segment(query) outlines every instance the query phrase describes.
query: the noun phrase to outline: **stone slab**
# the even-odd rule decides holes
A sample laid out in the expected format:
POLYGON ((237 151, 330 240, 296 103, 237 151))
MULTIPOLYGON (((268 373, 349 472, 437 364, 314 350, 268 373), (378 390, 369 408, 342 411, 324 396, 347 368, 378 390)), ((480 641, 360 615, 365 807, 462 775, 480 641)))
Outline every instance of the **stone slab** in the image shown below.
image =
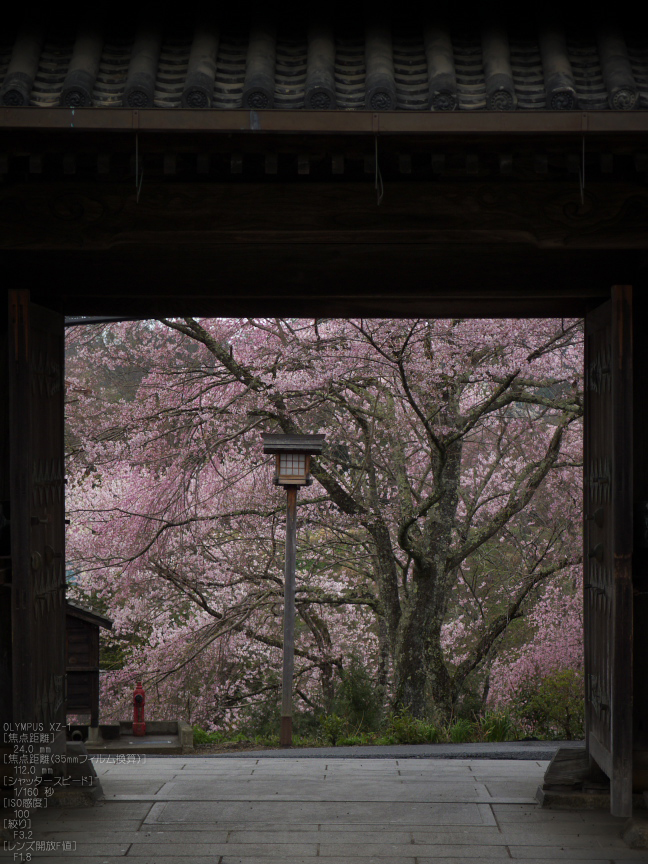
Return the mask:
POLYGON ((527 823, 573 822, 586 823, 586 817, 600 819, 607 824, 621 824, 620 820, 605 813, 580 812, 567 810, 563 811, 559 810, 555 811, 541 809, 538 805, 504 804, 492 803, 493 811, 499 823, 508 822, 527 823))
MULTIPOLYGON (((600 856, 605 860, 624 861, 634 861, 646 864, 646 857, 644 852, 627 848, 610 851, 606 849, 588 849, 572 846, 554 846, 549 841, 542 850, 542 855, 554 861, 578 862, 600 856)), ((538 857, 539 851, 537 846, 509 846, 511 859, 524 861, 538 857)))
MULTIPOLYGON (((440 760, 407 761, 410 777, 397 760, 335 762, 299 760, 293 772, 290 759, 270 760, 216 762, 200 759, 177 759, 172 763, 165 759, 146 761, 154 771, 148 791, 131 794, 130 801, 112 799, 89 811, 60 809, 35 813, 34 826, 38 839, 76 839, 80 845, 74 856, 38 855, 38 864, 65 860, 72 864, 116 864, 132 858, 140 864, 234 864, 312 864, 319 858, 326 864, 420 864, 426 862, 510 864, 513 859, 528 864, 556 864, 567 860, 576 864, 648 861, 644 851, 628 849, 618 836, 625 821, 599 812, 545 811, 536 804, 503 797, 475 798, 475 793, 524 791, 529 782, 539 782, 544 767, 536 763, 494 763, 479 763, 479 781, 472 765, 440 760), (389 801, 325 800, 328 794, 353 790, 362 795, 378 787, 389 791, 389 801), (448 791, 455 801, 426 803, 398 799, 404 793, 434 795, 436 790, 448 791), (235 800, 204 800, 212 788, 245 792, 247 797, 235 800), (318 800, 278 800, 272 790, 304 796, 319 788, 318 800), (186 800, 167 800, 181 790, 186 800), (160 772, 160 762, 169 767, 160 772)), ((109 788, 119 788, 120 773, 124 788, 146 790, 147 765, 134 779, 127 766, 117 766, 109 788)))
POLYGON ((64 821, 54 818, 43 819, 39 815, 33 824, 37 828, 39 837, 46 837, 50 834, 56 834, 62 839, 81 839, 81 836, 88 838, 98 836, 110 835, 114 838, 115 834, 129 836, 129 832, 137 832, 142 824, 142 820, 111 820, 113 819, 85 821, 81 823, 71 819, 64 821))
MULTIPOLYGON (((417 864, 474 864, 475 859, 463 857, 457 858, 453 857, 451 858, 421 857, 416 859, 417 864)), ((578 864, 615 864, 609 857, 596 857, 579 860, 578 864)), ((552 858, 535 858, 529 859, 524 864, 556 864, 552 858)), ((511 864, 511 859, 508 857, 489 860, 489 864, 511 864)))
MULTIPOLYGON (((180 831, 165 831, 157 830, 153 832, 139 830, 121 830, 116 824, 113 831, 101 830, 92 833, 92 841, 98 844, 115 842, 117 836, 120 844, 151 843, 170 845, 185 845, 187 841, 187 833, 180 831)), ((232 833, 226 829, 218 830, 211 830, 200 832, 200 843, 225 844, 232 833)), ((69 830, 51 830, 47 831, 39 831, 39 839, 48 840, 72 840, 79 839, 77 831, 69 830)), ((298 838, 302 841, 303 836, 301 832, 298 838)), ((87 832, 83 832, 83 836, 88 837, 87 832)), ((39 864, 37 859, 35 864, 39 864)))
POLYGON ((574 824, 565 826, 565 823, 555 823, 549 826, 535 826, 511 830, 509 825, 502 826, 501 834, 502 842, 512 846, 545 846, 549 844, 565 846, 588 846, 588 848, 615 848, 622 849, 626 847, 621 838, 608 826, 592 826, 580 825, 577 831, 568 831, 564 828, 574 828, 574 824))
MULTIPOLYGON (((414 803, 470 801, 485 801, 490 797, 484 785, 473 783, 452 783, 434 784, 430 782, 410 782, 396 778, 378 783, 364 780, 328 778, 323 782, 300 779, 279 783, 275 780, 251 778, 246 781, 231 782, 226 784, 215 781, 191 780, 174 780, 167 783, 160 789, 157 797, 177 801, 232 801, 253 799, 257 801, 323 801, 410 802, 414 803)), ((106 789, 106 798, 110 796, 106 789)))
POLYGON ((412 804, 382 802, 292 802, 288 804, 280 802, 162 802, 155 804, 146 820, 146 824, 165 823, 209 822, 213 823, 225 820, 247 821, 251 824, 256 821, 273 822, 278 825, 290 822, 325 822, 338 819, 363 823, 376 822, 381 824, 478 825, 495 823, 488 805, 464 803, 412 804))
MULTIPOLYGON (((64 861, 76 864, 77 857, 85 857, 92 858, 96 861, 101 860, 106 857, 122 858, 128 854, 129 844, 115 843, 101 843, 77 842, 75 850, 48 851, 47 856, 55 859, 59 862, 64 861)), ((43 854, 33 850, 31 859, 34 864, 40 864, 43 854)), ((20 857, 14 859, 12 852, 0 851, 0 861, 3 855, 8 856, 6 860, 13 860, 18 864, 20 857)), ((23 861, 27 860, 24 856, 23 861)))
MULTIPOLYGON (((216 844, 189 842, 184 844, 182 851, 187 860, 195 860, 196 858, 212 856, 212 860, 220 856, 237 856, 253 858, 263 857, 282 860, 286 858, 307 857, 315 858, 318 853, 318 845, 314 843, 290 843, 232 844, 228 843, 216 844)), ((166 844, 136 844, 131 845, 128 854, 129 858, 153 857, 165 855, 170 851, 166 844)))
POLYGON ((511 778, 507 780, 487 780, 484 784, 490 796, 494 798, 499 797, 523 797, 535 801, 536 786, 534 778, 523 780, 511 778))
MULTIPOLYGON (((418 861, 421 856, 437 857, 458 857, 469 858, 473 860, 490 860, 494 858, 508 858, 505 845, 493 846, 479 844, 475 845, 423 845, 419 844, 411 847, 412 852, 418 861)), ((362 846, 348 845, 344 850, 344 855, 350 860, 364 861, 366 857, 379 857, 392 859, 409 850, 401 844, 373 843, 362 846)), ((331 844, 321 843, 319 849, 319 856, 325 859, 340 854, 340 844, 331 844)))
MULTIPOLYGON (((219 864, 276 864, 278 859, 258 856, 251 857, 226 854, 221 858, 219 864)), ((315 864, 321 860, 327 864, 349 864, 349 858, 345 856, 335 856, 328 858, 296 857, 289 857, 281 859, 283 864, 315 864)), ((400 856, 395 858, 391 856, 373 856, 362 859, 364 864, 417 864, 418 858, 407 856, 400 856)), ((158 858, 156 861, 147 862, 147 864, 158 864, 158 858)), ((215 864, 212 859, 209 864, 215 864)), ((163 864, 162 859, 159 860, 163 864)))
MULTIPOLYGON (((184 856, 169 855, 149 857, 145 856, 137 858, 137 864, 185 864, 189 861, 193 864, 276 864, 278 858, 258 857, 223 856, 219 861, 212 856, 189 859, 184 856)), ((363 864, 427 864, 475 864, 475 858, 457 857, 448 858, 403 856, 386 858, 382 856, 363 859, 363 864)), ((129 857, 119 856, 76 856, 69 860, 69 864, 125 864, 129 857)), ((317 858, 301 856, 296 858, 287 856, 282 859, 282 864, 315 864, 317 858)), ((36 864, 61 864, 61 857, 46 855, 39 855, 36 864)), ((333 856, 321 859, 324 864, 349 864, 349 859, 345 856, 333 856)), ((607 857, 586 859, 580 859, 578 864, 611 864, 613 859, 607 857)), ((554 864, 554 860, 550 858, 526 859, 525 864, 554 864)), ((507 856, 498 858, 488 859, 488 864, 511 864, 511 859, 507 856)), ((5 857, 0 852, 0 860, 12 860, 5 857)))
MULTIPOLYGON (((150 804, 144 802, 124 803, 116 803, 103 801, 91 808, 86 808, 81 810, 61 808, 57 810, 53 817, 59 820, 72 819, 76 821, 90 820, 102 818, 108 818, 116 820, 127 819, 125 820, 143 819, 148 813, 151 808, 150 804)), ((48 810, 44 810, 43 815, 47 814, 48 810)))

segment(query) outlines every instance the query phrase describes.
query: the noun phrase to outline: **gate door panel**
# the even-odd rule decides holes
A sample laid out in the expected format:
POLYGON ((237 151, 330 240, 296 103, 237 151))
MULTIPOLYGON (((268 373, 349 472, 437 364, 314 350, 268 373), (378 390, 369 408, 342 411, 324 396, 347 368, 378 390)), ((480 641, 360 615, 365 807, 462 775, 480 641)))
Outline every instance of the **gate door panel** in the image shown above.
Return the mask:
POLYGON ((63 420, 63 317, 54 312, 29 303, 29 291, 9 290, 9 297, 10 463, 12 602, 12 681, 14 722, 43 724, 44 731, 56 733, 53 753, 65 747, 65 706, 64 695, 65 601, 63 420))
POLYGON ((632 579, 632 289, 628 286, 614 286, 611 300, 587 314, 585 328, 584 552, 585 703, 588 752, 611 780, 611 813, 620 816, 630 815, 632 810, 632 579))

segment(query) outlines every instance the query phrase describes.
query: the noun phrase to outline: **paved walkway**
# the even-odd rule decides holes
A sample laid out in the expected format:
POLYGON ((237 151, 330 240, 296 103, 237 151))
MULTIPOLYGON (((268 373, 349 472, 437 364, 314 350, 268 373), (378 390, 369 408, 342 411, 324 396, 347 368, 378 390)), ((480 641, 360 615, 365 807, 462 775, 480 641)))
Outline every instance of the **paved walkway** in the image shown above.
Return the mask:
POLYGON ((104 804, 86 809, 51 808, 35 813, 33 824, 35 840, 76 843, 76 851, 38 852, 31 857, 34 864, 124 864, 128 860, 143 864, 308 864, 318 858, 325 864, 457 864, 480 861, 496 864, 517 860, 532 864, 607 864, 648 860, 648 852, 629 850, 618 837, 623 821, 601 812, 569 812, 541 810, 533 797, 548 762, 544 761, 385 758, 373 759, 259 757, 251 754, 244 757, 147 757, 143 766, 95 760, 106 797, 104 804))

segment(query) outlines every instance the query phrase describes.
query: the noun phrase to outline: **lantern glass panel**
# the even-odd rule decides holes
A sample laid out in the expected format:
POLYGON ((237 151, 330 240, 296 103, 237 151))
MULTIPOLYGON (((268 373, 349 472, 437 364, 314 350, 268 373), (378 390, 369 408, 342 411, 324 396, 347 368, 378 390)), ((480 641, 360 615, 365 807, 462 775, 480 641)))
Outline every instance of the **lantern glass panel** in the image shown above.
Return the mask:
POLYGON ((291 478, 303 480, 306 478, 307 468, 307 463, 306 454, 298 453, 280 453, 279 476, 281 480, 291 478))

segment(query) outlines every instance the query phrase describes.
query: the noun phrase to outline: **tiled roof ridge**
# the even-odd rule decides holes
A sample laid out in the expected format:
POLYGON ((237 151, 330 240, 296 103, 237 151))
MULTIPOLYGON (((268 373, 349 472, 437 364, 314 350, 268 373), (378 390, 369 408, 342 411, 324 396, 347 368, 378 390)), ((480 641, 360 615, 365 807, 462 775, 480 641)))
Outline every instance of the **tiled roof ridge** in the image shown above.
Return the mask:
POLYGON ((324 20, 288 32, 269 21, 258 21, 248 28, 202 25, 191 32, 165 33, 148 25, 128 36, 105 33, 89 24, 75 35, 65 29, 30 28, 19 31, 15 39, 0 42, 0 105, 45 107, 278 108, 397 110, 623 110, 648 108, 648 35, 614 28, 578 30, 549 26, 525 32, 493 25, 450 29, 438 23, 416 28, 392 28, 378 21, 362 29, 337 32, 324 20))

